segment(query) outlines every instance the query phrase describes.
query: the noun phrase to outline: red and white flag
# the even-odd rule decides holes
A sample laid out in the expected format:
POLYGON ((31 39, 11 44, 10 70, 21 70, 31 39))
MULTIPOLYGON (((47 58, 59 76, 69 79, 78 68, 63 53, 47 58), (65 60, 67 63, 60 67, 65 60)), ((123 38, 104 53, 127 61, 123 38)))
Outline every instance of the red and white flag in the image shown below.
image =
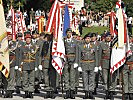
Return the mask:
POLYGON ((23 35, 23 40, 24 38, 24 32, 26 32, 26 27, 23 15, 21 11, 16 12, 18 13, 14 13, 19 17, 16 17, 17 31, 18 32, 22 33, 23 35))
POLYGON ((51 32, 52 33, 53 31, 53 36, 54 40, 53 38, 52 53, 52 64, 53 66, 61 76, 63 68, 64 67, 63 62, 64 59, 65 61, 65 50, 63 38, 62 23, 62 13, 60 5, 60 2, 57 0, 55 0, 54 4, 52 6, 52 8, 51 8, 49 17, 48 22, 46 26, 46 30, 47 32, 51 32))
POLYGON ((15 19, 16 19, 15 13, 13 7, 11 5, 11 8, 8 13, 6 20, 7 31, 8 31, 12 33, 13 40, 16 40, 16 23, 15 19))
MULTIPOLYGON (((121 8, 121 5, 120 5, 118 10, 116 14, 116 16, 118 20, 118 25, 116 29, 115 27, 115 31, 116 35, 113 40, 112 42, 112 46, 111 61, 111 68, 110 70, 111 74, 112 74, 124 64, 126 60, 126 58, 130 56, 131 54, 132 56, 132 53, 130 49, 129 40, 128 32, 127 27, 127 20, 126 15, 121 8)), ((121 0, 118 1, 121 2, 121 0)))

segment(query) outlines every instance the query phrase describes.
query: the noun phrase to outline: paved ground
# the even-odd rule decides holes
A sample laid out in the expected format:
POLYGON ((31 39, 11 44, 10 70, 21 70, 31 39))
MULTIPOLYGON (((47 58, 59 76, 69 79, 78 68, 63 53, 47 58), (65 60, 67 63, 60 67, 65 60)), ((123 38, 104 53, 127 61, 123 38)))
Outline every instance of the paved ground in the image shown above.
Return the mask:
MULTIPOLYGON (((105 94, 103 89, 103 85, 99 84, 99 88, 97 89, 97 93, 99 93, 95 96, 95 100, 104 100, 105 94)), ((84 94, 82 86, 82 81, 80 78, 80 87, 78 89, 78 94, 77 94, 75 99, 78 100, 82 100, 84 95, 84 94)), ((24 93, 22 90, 20 95, 14 93, 14 97, 11 99, 10 98, 6 99, 4 98, 0 98, 0 100, 24 100, 23 97, 24 93)), ((34 94, 34 98, 32 99, 31 100, 44 100, 44 97, 45 93, 43 88, 42 87, 41 92, 40 94, 34 94)), ((116 91, 117 95, 116 94, 114 100, 122 100, 122 96, 121 91, 119 88, 116 89, 117 93, 116 91)), ((56 96, 55 100, 63 100, 64 99, 61 91, 60 90, 59 95, 56 96)), ((25 100, 30 100, 29 98, 25 100)), ((52 100, 50 99, 49 99, 47 100, 52 100)), ((70 100, 69 98, 68 100, 70 100)))

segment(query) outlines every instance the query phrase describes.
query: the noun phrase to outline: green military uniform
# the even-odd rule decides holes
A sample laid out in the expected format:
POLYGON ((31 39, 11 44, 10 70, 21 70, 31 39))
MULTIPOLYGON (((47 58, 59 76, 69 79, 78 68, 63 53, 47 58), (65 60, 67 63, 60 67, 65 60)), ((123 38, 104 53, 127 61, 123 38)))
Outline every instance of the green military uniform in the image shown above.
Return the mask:
POLYGON ((96 46, 92 43, 85 43, 85 42, 80 46, 79 50, 80 48, 79 53, 79 57, 81 65, 83 72, 83 84, 86 95, 86 98, 88 94, 87 94, 89 91, 90 95, 90 99, 91 99, 93 98, 92 93, 94 90, 94 85, 95 87, 94 82, 95 77, 94 74, 94 68, 98 66, 98 59, 97 50, 96 46))
POLYGON ((20 92, 19 88, 23 86, 22 85, 21 83, 22 81, 22 76, 21 78, 22 74, 21 71, 18 70, 18 68, 20 64, 19 65, 20 53, 20 49, 22 45, 23 47, 24 42, 20 40, 19 39, 16 43, 17 46, 16 51, 16 66, 15 67, 16 71, 15 69, 16 82, 16 93, 20 93, 20 92))
MULTIPOLYGON (((126 64, 125 64, 123 69, 123 73, 124 87, 123 85, 124 89, 123 87, 124 91, 124 97, 125 99, 123 100, 128 100, 128 96, 129 98, 129 100, 133 100, 133 55, 132 55, 128 58, 127 59, 126 64)), ((133 53, 133 43, 130 43, 130 48, 133 53)))
POLYGON ((117 84, 117 80, 116 75, 117 77, 117 71, 114 72, 111 78, 109 74, 110 74, 110 54, 111 46, 110 48, 111 42, 104 41, 100 43, 100 59, 102 68, 102 72, 104 80, 105 87, 106 93, 106 98, 112 98, 113 95, 112 92, 115 91, 115 87, 117 84))
POLYGON ((36 58, 37 58, 39 59, 36 59, 35 64, 35 66, 37 70, 35 72, 35 93, 39 93, 38 89, 39 87, 39 81, 40 83, 42 78, 42 74, 41 70, 43 69, 39 69, 39 65, 42 65, 42 58, 41 54, 43 45, 43 40, 40 39, 38 40, 33 44, 36 45, 38 48, 38 50, 36 54, 36 58))
MULTIPOLYGON (((97 41, 92 41, 92 42, 96 47, 97 52, 98 56, 98 65, 101 65, 100 64, 100 59, 99 61, 100 56, 99 58, 99 52, 100 42, 96 40, 97 41)), ((94 94, 96 94, 96 88, 98 88, 98 84, 100 71, 98 70, 99 71, 95 73, 95 85, 94 94)), ((100 66, 96 66, 98 67, 100 66)))
POLYGON ((9 43, 8 47, 9 45, 9 56, 10 66, 10 70, 9 77, 7 79, 6 91, 5 98, 11 97, 12 98, 13 97, 12 93, 13 93, 15 85, 15 68, 14 68, 16 64, 16 50, 17 46, 16 48, 16 42, 11 40, 7 42, 9 43))
POLYGON ((33 43, 27 44, 25 42, 24 46, 21 47, 20 52, 20 61, 22 68, 23 82, 23 89, 25 92, 26 96, 30 96, 32 99, 32 92, 34 92, 34 88, 35 76, 35 63, 36 59, 39 59, 37 58, 36 57, 36 53, 38 49, 35 45, 31 44, 33 43))
MULTIPOLYGON (((63 75, 64 73, 65 87, 65 91, 69 92, 67 91, 71 90, 72 93, 75 89, 75 82, 76 68, 74 68, 74 64, 77 63, 78 63, 78 48, 77 41, 75 39, 71 38, 71 40, 70 40, 66 38, 64 42, 65 46, 66 60, 65 67, 64 65, 64 70, 63 75)), ((66 93, 69 94, 71 93, 66 93)))
POLYGON ((49 70, 51 55, 51 48, 50 50, 51 46, 51 43, 47 41, 44 41, 43 50, 42 51, 43 55, 42 53, 43 59, 42 63, 43 67, 43 76, 44 74, 43 78, 44 76, 45 86, 46 88, 44 89, 49 90, 50 89, 49 78, 49 70))

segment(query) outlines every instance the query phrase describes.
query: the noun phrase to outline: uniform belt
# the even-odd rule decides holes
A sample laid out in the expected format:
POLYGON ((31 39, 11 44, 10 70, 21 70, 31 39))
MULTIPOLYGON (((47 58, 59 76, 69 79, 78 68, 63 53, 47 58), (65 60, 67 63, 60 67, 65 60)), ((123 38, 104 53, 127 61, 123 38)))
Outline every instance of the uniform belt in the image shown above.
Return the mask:
POLYGON ((110 59, 110 57, 108 56, 103 56, 102 59, 110 59))
POLYGON ((50 59, 50 57, 46 56, 47 57, 43 57, 46 59, 50 59))
POLYGON ((94 60, 80 60, 83 62, 90 62, 91 63, 96 61, 94 60))
POLYGON ((66 57, 75 57, 75 54, 68 54, 70 55, 66 55, 66 57))
POLYGON ((33 62, 36 60, 27 59, 22 60, 25 62, 30 62, 28 63, 33 62))
POLYGON ((131 61, 127 61, 126 64, 129 65, 133 64, 133 62, 131 61))

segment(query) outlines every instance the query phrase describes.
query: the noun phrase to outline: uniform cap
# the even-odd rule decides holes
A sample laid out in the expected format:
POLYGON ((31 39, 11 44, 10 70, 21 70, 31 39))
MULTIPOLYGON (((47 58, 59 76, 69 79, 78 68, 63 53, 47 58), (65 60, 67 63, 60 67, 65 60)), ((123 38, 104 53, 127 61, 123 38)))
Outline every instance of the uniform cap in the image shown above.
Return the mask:
POLYGON ((66 30, 66 34, 68 32, 72 32, 72 30, 73 29, 69 28, 66 30))
POLYGON ((25 40, 27 38, 31 38, 31 35, 30 34, 26 34, 25 36, 25 40))

